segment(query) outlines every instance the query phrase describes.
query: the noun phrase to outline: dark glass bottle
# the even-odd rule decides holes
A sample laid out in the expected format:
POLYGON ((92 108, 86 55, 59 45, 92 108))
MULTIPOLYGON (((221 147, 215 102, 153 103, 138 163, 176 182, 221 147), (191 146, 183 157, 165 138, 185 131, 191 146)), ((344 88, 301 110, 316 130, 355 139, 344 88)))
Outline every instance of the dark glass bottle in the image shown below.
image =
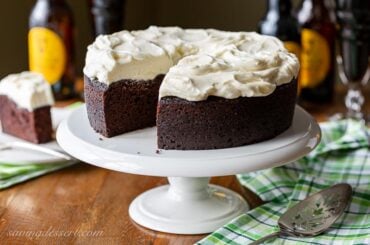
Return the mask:
POLYGON ((340 28, 339 36, 340 42, 340 47, 343 63, 343 70, 347 79, 351 82, 360 82, 367 71, 368 67, 370 52, 370 1, 358 0, 337 0, 337 17, 340 28))
POLYGON ((265 35, 275 36, 284 42, 285 47, 299 58, 301 49, 300 44, 300 34, 299 25, 297 19, 293 16, 292 11, 292 4, 290 0, 267 0, 267 10, 265 15, 260 22, 258 28, 258 32, 265 35))
POLYGON ((30 15, 29 22, 28 44, 29 54, 29 70, 42 73, 47 81, 51 84, 56 99, 60 100, 72 98, 76 95, 74 86, 75 79, 74 54, 74 25, 73 14, 71 9, 65 0, 37 0, 30 15))
POLYGON ((300 5, 297 14, 297 18, 301 28, 301 41, 302 47, 300 77, 301 91, 300 98, 302 102, 317 103, 324 103, 332 101, 333 97, 335 73, 335 47, 336 27, 330 17, 330 13, 323 0, 303 0, 300 5))
POLYGON ((93 28, 95 36, 102 34, 110 34, 122 30, 123 26, 123 17, 124 10, 125 0, 89 0, 93 22, 93 28))
MULTIPOLYGON (((259 33, 266 35, 274 36, 278 38, 283 42, 286 49, 290 52, 296 55, 299 60, 301 53, 301 49, 300 40, 301 42, 300 30, 298 22, 292 12, 292 4, 290 0, 267 0, 267 10, 263 18, 259 23, 258 30, 259 33)), ((298 92, 300 92, 300 85, 298 82, 298 92)))

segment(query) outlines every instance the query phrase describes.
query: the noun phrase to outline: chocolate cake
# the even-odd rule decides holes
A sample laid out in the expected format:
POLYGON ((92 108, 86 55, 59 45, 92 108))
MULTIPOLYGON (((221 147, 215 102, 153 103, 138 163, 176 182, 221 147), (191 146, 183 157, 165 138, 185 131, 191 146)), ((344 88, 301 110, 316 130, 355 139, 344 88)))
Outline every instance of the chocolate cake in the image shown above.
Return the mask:
POLYGON ((293 82, 279 86, 273 93, 265 97, 241 97, 234 99, 228 99, 212 96, 204 101, 190 101, 176 97, 164 97, 159 101, 157 122, 158 146, 161 149, 192 150, 214 149, 225 148, 240 146, 258 142, 272 138, 289 128, 291 124, 294 112, 295 99, 297 88, 297 83, 295 79, 293 82))
POLYGON ((146 81, 132 80, 123 80, 108 86, 95 80, 91 80, 85 76, 85 98, 88 115, 91 126, 99 133, 106 137, 111 137, 131 131, 156 125, 156 109, 158 98, 159 87, 163 79, 163 75, 158 75, 155 79, 146 81))
POLYGON ((52 125, 50 107, 53 103, 52 93, 49 85, 40 74, 28 72, 21 72, 23 73, 10 75, 4 78, 0 83, 0 119, 2 130, 3 132, 36 144, 45 143, 52 140, 52 125))
POLYGON ((50 111, 50 106, 41 107, 31 112, 26 109, 20 108, 10 99, 6 96, 0 95, 0 119, 3 132, 17 137, 36 144, 44 143, 48 142, 52 140, 52 127, 50 111))
POLYGON ((152 26, 145 30, 135 31, 123 31, 108 35, 100 35, 88 48, 84 70, 85 80, 85 97, 90 125, 97 132, 107 137, 111 137, 134 130, 156 125, 158 130, 158 148, 184 150, 215 149, 245 145, 275 137, 289 127, 293 117, 296 95, 296 79, 299 68, 298 59, 284 48, 282 42, 273 37, 245 32, 227 32, 210 29, 182 29, 178 27, 158 27, 152 26))

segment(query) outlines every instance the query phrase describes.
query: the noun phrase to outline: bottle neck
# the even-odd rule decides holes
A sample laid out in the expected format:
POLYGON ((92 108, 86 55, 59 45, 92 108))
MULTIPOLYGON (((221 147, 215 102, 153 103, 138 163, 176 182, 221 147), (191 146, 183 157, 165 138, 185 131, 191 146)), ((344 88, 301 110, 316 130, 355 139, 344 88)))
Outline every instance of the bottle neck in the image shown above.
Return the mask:
POLYGON ((302 0, 300 9, 297 15, 298 20, 300 24, 307 22, 307 21, 318 20, 327 22, 331 22, 331 18, 329 10, 325 4, 325 0, 302 0))
POLYGON ((45 2, 49 4, 66 4, 66 1, 64 0, 38 0, 38 2, 45 2))
POLYGON ((324 0, 308 0, 311 1, 314 5, 315 6, 322 6, 320 7, 324 6, 325 8, 324 0))
POLYGON ((267 0, 267 4, 268 8, 267 8, 269 13, 273 13, 272 12, 279 15, 291 15, 292 5, 291 1, 289 0, 267 0))
POLYGON ((312 12, 314 12, 327 13, 328 11, 327 7, 324 0, 303 0, 303 5, 312 10, 312 12))

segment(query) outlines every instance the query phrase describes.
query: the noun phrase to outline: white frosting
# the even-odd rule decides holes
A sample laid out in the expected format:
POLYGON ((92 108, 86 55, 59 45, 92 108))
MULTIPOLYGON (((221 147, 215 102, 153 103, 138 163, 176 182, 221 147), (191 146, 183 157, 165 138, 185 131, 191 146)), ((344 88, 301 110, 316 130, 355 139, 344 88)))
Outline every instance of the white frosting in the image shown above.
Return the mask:
POLYGON ((18 74, 12 74, 7 76, 0 81, 0 94, 5 95, 16 103, 19 107, 24 108, 30 111, 39 108, 46 106, 50 106, 54 104, 54 101, 50 85, 47 83, 41 74, 32 72, 23 72, 18 74))
POLYGON ((125 79, 146 80, 153 79, 160 74, 166 74, 160 89, 160 98, 166 96, 175 96, 193 101, 205 100, 211 95, 227 98, 265 96, 273 92, 277 86, 291 81, 297 76, 299 68, 298 59, 284 48, 282 43, 277 38, 246 32, 228 32, 209 29, 182 29, 178 27, 158 27, 152 26, 145 30, 129 32, 125 31, 118 32, 111 35, 101 35, 88 48, 84 73, 91 78, 95 78, 108 85, 119 80, 125 79))

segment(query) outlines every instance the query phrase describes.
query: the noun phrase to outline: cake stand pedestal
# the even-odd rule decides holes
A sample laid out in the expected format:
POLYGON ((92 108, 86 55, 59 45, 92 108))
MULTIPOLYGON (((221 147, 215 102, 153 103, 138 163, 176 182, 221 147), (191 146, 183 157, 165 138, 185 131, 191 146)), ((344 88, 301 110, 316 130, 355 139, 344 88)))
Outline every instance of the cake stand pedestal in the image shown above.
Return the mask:
POLYGON ((149 190, 138 196, 132 203, 129 209, 129 213, 132 219, 137 223, 148 228, 159 231, 180 234, 199 234, 211 232, 225 224, 233 218, 248 210, 248 206, 241 196, 232 191, 222 187, 208 184, 210 178, 204 177, 193 178, 185 177, 169 177, 168 180, 170 184, 149 190))
POLYGON ((147 191, 138 196, 131 204, 129 210, 130 217, 137 223, 145 227, 158 231, 179 234, 200 234, 212 232, 234 218, 248 210, 248 205, 240 195, 228 189, 218 186, 208 184, 211 176, 222 176, 255 171, 280 166, 291 162, 307 154, 314 149, 320 140, 320 130, 314 119, 297 105, 292 126, 282 134, 270 140, 246 146, 215 150, 188 151, 162 150, 157 150, 156 141, 156 127, 149 128, 128 133, 115 137, 107 139, 94 132, 87 119, 86 107, 82 107, 74 112, 64 121, 60 125, 57 131, 57 141, 64 150, 76 158, 93 165, 117 171, 136 174, 168 177, 169 185, 160 186, 147 191))

